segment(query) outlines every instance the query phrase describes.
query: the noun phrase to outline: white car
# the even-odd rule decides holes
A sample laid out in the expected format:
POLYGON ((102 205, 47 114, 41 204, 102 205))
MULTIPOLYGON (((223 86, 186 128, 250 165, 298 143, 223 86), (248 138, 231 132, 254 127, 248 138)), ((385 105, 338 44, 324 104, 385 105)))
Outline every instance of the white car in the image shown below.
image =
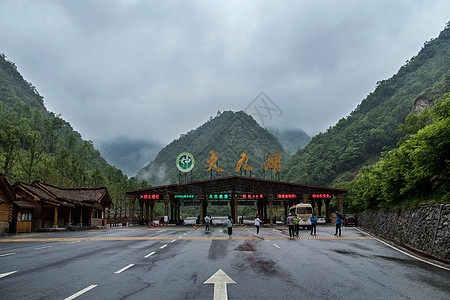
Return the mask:
POLYGON ((317 219, 317 224, 325 224, 326 222, 326 221, 325 217, 321 216, 318 216, 317 219))

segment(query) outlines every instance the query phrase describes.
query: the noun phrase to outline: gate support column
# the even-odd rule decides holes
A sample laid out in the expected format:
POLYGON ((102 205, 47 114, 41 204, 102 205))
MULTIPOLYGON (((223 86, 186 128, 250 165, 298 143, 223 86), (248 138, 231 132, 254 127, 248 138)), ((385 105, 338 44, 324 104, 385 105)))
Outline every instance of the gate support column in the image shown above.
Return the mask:
POLYGON ((154 209, 155 203, 156 202, 152 201, 150 203, 150 222, 153 222, 154 218, 154 209))
POLYGON ((204 203, 206 200, 206 199, 205 195, 199 195, 198 198, 199 199, 200 217, 199 224, 204 224, 204 219, 205 215, 204 210, 204 203))
MULTIPOLYGON (((129 195, 130 207, 129 219, 129 223, 133 223, 134 221, 134 203, 136 198, 135 195, 129 195)), ((126 214, 126 211, 125 212, 126 214)))
POLYGON ((139 204, 140 208, 139 213, 139 225, 143 225, 143 214, 144 204, 143 200, 139 200, 139 204))
POLYGON ((168 216, 169 198, 170 200, 169 194, 165 194, 167 195, 164 195, 164 203, 165 207, 164 216, 168 216))
POLYGON ((273 194, 269 194, 268 200, 269 202, 269 217, 270 219, 269 224, 272 225, 273 225, 273 198, 274 198, 273 194))
POLYGON ((149 221, 149 205, 150 203, 149 202, 151 201, 147 200, 145 202, 145 221, 148 225, 149 221))
POLYGON ((238 213, 238 200, 239 196, 236 194, 234 194, 231 203, 231 215, 233 223, 233 224, 237 224, 238 222, 238 217, 237 219, 238 213))
POLYGON ((309 204, 309 194, 302 194, 303 203, 307 204, 308 202, 309 204))
POLYGON ((344 195, 342 194, 338 194, 337 197, 339 205, 339 211, 342 215, 343 213, 343 205, 344 195))

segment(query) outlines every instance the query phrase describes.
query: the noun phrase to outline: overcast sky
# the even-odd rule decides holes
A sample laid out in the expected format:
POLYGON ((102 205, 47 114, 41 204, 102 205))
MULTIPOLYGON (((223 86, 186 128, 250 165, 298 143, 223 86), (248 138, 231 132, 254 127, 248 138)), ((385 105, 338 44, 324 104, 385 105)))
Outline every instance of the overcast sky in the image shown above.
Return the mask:
POLYGON ((311 136, 324 131, 353 110, 374 88, 377 81, 389 78, 409 59, 418 53, 424 42, 438 35, 450 18, 450 1, 389 0, 331 1, 308 0, 296 1, 143 1, 136 0, 42 1, 0 0, 0 51, 16 64, 25 79, 33 84, 44 98, 47 109, 62 116, 87 140, 93 140, 95 145, 123 137, 167 143, 204 123, 219 110, 248 110, 262 125, 281 128, 294 127, 303 129, 311 136), (255 99, 262 91, 270 99, 255 99), (254 106, 268 117, 258 116, 254 106))

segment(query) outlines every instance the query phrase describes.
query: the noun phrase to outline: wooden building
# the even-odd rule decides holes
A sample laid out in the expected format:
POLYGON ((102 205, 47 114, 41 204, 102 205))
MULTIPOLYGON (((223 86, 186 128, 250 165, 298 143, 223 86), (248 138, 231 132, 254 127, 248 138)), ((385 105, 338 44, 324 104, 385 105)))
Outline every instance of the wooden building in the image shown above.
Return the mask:
POLYGON ((105 226, 106 222, 105 209, 113 207, 112 201, 106 188, 62 188, 42 183, 39 181, 35 181, 31 185, 19 182, 14 185, 14 190, 22 199, 34 202, 38 207, 34 210, 35 212, 31 229, 36 230, 42 228, 53 228, 73 226, 105 226))
POLYGON ((4 174, 0 173, 0 233, 9 233, 10 227, 10 223, 12 222, 13 212, 13 203, 15 199, 15 194, 7 180, 4 174))

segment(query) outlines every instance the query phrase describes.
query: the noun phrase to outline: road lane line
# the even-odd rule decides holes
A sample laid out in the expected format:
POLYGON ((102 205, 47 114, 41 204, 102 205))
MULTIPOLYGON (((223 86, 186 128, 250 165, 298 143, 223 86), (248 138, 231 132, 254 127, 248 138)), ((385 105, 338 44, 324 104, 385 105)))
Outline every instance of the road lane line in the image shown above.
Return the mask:
POLYGON ((178 239, 175 239, 171 241, 169 242, 172 243, 176 241, 178 239))
POLYGON ((7 253, 5 254, 1 254, 0 257, 11 256, 9 255, 14 255, 17 253, 7 253))
POLYGON ((74 299, 83 294, 96 287, 98 286, 96 285, 91 285, 86 288, 74 294, 73 295, 66 298, 63 300, 70 300, 74 299))
POLYGON ((14 271, 6 273, 0 274, 0 278, 2 278, 15 273, 19 271, 17 270, 15 271, 14 271))
POLYGON ((271 244, 277 248, 281 249, 281 247, 275 244, 271 244))
POLYGON ((162 246, 161 245, 160 249, 163 249, 169 245, 166 244, 162 246))
POLYGON ((421 261, 426 263, 440 268, 445 270, 450 271, 450 268, 445 267, 431 262, 420 258, 411 254, 408 253, 393 246, 375 237, 374 236, 359 229, 356 229, 359 231, 365 234, 382 243, 399 252, 417 260, 421 261))
POLYGON ((147 258, 151 256, 157 252, 152 252, 147 255, 143 257, 146 258, 147 258))
POLYGON ((36 248, 33 250, 40 250, 50 248, 54 246, 45 246, 43 247, 36 248))
POLYGON ((134 267, 134 264, 130 264, 121 269, 115 272, 115 274, 119 274, 124 271, 132 267, 133 265, 134 267))

